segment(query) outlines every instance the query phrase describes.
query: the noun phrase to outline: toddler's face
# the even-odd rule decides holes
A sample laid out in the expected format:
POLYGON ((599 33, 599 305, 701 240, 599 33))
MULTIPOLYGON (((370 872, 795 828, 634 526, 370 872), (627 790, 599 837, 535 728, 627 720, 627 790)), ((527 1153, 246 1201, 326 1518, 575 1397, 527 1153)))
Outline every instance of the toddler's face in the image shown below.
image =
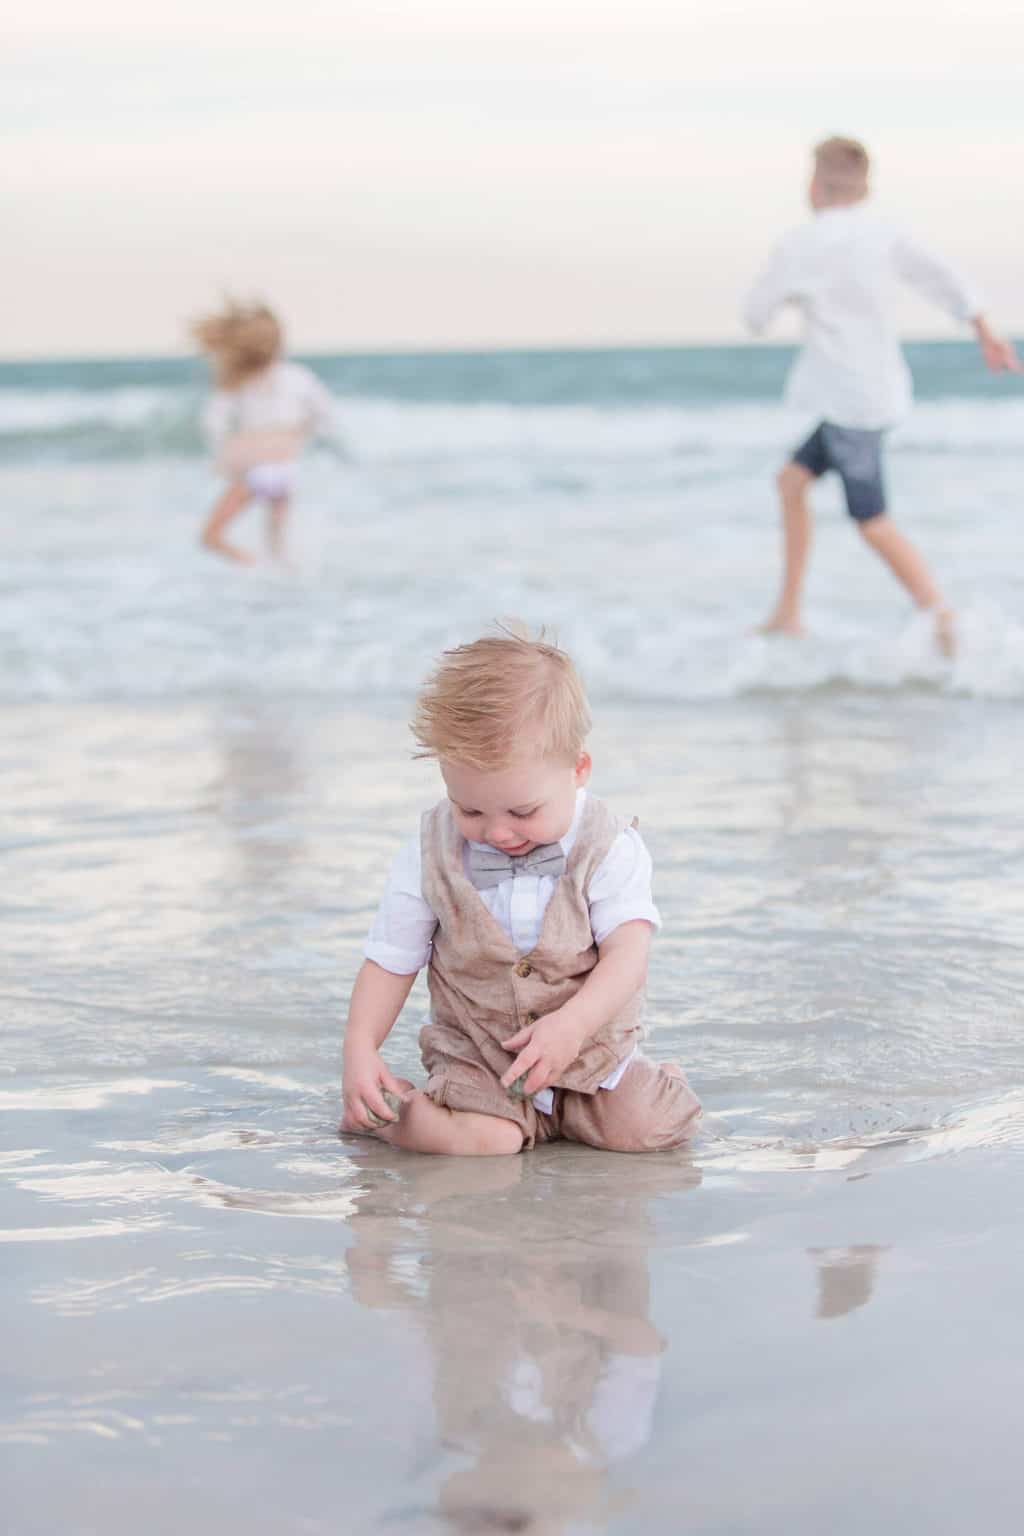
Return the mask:
POLYGON ((588 781, 592 764, 588 753, 581 753, 575 763, 559 759, 528 759, 491 773, 443 758, 440 766, 459 829, 467 839, 494 847, 514 856, 524 855, 540 844, 558 842, 568 831, 574 817, 576 789, 588 781))

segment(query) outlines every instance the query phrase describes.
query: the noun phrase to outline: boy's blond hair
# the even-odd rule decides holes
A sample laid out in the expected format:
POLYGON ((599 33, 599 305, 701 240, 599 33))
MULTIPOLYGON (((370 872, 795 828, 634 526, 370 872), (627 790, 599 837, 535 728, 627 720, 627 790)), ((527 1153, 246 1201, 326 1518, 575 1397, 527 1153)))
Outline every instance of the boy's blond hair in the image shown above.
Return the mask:
POLYGON ((813 152, 816 181, 826 201, 840 203, 859 200, 867 194, 871 158, 862 143, 852 138, 833 136, 816 145, 813 152))
POLYGON ((421 750, 415 756, 445 759, 487 772, 501 769, 525 755, 576 761, 591 727, 590 713, 582 682, 568 654, 542 638, 534 640, 517 628, 504 628, 498 633, 446 651, 419 696, 411 729, 421 750))
POLYGON ((229 300, 222 310, 199 318, 191 325, 191 334, 212 361, 218 384, 223 388, 232 389, 267 368, 283 351, 283 332, 279 321, 269 307, 261 303, 245 305, 229 300))

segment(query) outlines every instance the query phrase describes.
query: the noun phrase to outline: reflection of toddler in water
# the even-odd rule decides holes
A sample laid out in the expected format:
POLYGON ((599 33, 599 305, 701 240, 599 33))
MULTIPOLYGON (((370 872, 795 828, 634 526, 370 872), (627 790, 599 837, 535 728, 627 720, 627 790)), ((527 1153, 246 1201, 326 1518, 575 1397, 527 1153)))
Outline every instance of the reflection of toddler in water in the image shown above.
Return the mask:
POLYGON ((479 1155, 507 1153, 560 1137, 612 1150, 647 1151, 679 1146, 694 1130, 700 1108, 678 1066, 659 1067, 636 1050, 651 934, 660 921, 652 900, 650 859, 638 833, 585 791, 592 763, 583 745, 591 723, 582 685, 568 655, 550 645, 503 633, 447 652, 421 696, 413 729, 424 755, 437 757, 448 795, 422 818, 420 835, 396 857, 353 992, 345 1040, 342 1132, 374 1133, 394 1146, 424 1152, 479 1155), (428 1080, 423 1092, 392 1076, 379 1054, 422 966, 427 966, 433 1016, 419 1038, 428 1080))
POLYGON ((191 332, 210 359, 217 386, 204 410, 203 425, 219 470, 229 482, 211 512, 200 538, 204 546, 238 562, 250 563, 254 557, 224 538, 225 530, 253 497, 266 502, 269 511, 268 540, 272 555, 284 559, 284 530, 294 483, 297 460, 312 431, 330 435, 333 430, 333 402, 328 390, 308 367, 283 359, 283 338, 279 321, 266 306, 228 304, 222 311, 197 320, 191 332))

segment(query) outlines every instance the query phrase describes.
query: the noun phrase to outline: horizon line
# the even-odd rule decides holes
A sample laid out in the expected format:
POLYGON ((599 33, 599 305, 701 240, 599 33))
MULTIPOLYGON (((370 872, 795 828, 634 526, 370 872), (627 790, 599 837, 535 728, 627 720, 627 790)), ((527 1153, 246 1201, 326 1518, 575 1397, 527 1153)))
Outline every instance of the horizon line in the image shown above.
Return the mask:
MULTIPOLYGON (((715 340, 509 343, 449 345, 382 345, 363 347, 310 348, 300 345, 285 350, 284 356, 311 359, 364 358, 417 358, 592 354, 623 352, 664 352, 742 350, 760 351, 793 350, 802 345, 799 338, 765 339, 742 337, 715 340)), ((7 355, 0 351, 0 367, 15 367, 42 364, 109 363, 153 363, 202 361, 202 354, 184 349, 171 351, 47 352, 7 355)), ((902 344, 976 345, 972 336, 938 336, 931 333, 904 333, 898 338, 902 344)))

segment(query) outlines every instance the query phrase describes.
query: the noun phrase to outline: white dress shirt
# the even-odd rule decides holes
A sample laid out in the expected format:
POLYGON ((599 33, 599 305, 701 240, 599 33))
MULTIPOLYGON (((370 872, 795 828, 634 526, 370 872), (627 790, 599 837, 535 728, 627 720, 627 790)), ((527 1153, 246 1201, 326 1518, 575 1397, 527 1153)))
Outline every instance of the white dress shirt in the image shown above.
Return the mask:
POLYGON ((328 389, 309 368, 301 364, 283 360, 273 364, 235 389, 219 389, 212 394, 203 412, 202 424, 205 436, 212 450, 217 452, 229 437, 244 431, 284 430, 305 428, 329 437, 335 430, 335 403, 328 389))
POLYGON ((780 307, 792 302, 804 315, 804 344, 787 383, 787 403, 838 426, 861 429, 882 429, 894 425, 908 409, 912 396, 911 378, 898 341, 890 306, 896 279, 907 283, 963 323, 980 313, 979 297, 947 264, 867 203, 821 210, 814 218, 782 239, 752 287, 743 309, 745 322, 756 334, 764 330, 780 307))
MULTIPOLYGON (((438 919, 423 895, 420 840, 418 836, 403 846, 395 856, 381 902, 364 948, 366 957, 393 974, 410 975, 428 964, 438 919)), ((652 863, 637 829, 630 827, 621 832, 592 877, 586 893, 593 937, 598 946, 622 923, 644 919, 656 930, 662 924, 652 896, 652 863)), ((539 940, 543 918, 557 883, 553 877, 518 872, 494 887, 475 892, 520 953, 529 953, 539 940)), ((560 845, 567 858, 575 842, 587 791, 578 789, 573 820, 560 845)), ((630 1053, 599 1086, 607 1089, 617 1085, 634 1053, 630 1053)), ((535 1107, 549 1113, 550 1089, 534 1096, 535 1107)), ((471 844, 464 844, 464 859, 471 844)))

